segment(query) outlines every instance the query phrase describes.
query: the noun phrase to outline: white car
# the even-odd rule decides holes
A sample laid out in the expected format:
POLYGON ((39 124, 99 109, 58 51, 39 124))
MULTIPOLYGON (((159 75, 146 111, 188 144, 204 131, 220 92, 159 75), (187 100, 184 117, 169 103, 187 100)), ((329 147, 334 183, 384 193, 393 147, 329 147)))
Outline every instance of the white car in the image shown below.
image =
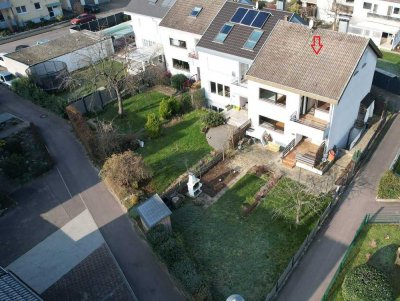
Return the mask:
POLYGON ((13 74, 7 71, 0 71, 0 84, 6 85, 7 87, 11 87, 12 83, 16 78, 13 74))
POLYGON ((0 53, 0 66, 5 67, 6 67, 4 61, 4 56, 8 53, 0 53))

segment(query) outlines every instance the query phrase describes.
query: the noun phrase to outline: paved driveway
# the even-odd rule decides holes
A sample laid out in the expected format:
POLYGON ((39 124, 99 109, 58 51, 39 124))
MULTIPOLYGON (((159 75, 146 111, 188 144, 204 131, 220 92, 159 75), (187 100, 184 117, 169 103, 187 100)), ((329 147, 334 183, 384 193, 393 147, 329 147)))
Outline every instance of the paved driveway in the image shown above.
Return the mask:
MULTIPOLYGON (((78 215, 84 208, 88 209, 101 233, 132 288, 139 300, 183 300, 183 297, 174 285, 164 267, 162 267, 148 245, 134 229, 129 219, 116 201, 99 179, 97 170, 91 165, 80 143, 75 138, 70 127, 66 121, 38 107, 16 95, 5 88, 0 87, 0 111, 7 111, 35 123, 38 127, 56 163, 55 170, 38 180, 43 190, 38 189, 32 194, 32 198, 37 201, 44 201, 34 193, 47 195, 49 202, 44 202, 43 206, 48 206, 35 217, 38 226, 45 219, 46 213, 51 215, 51 210, 60 210, 65 212, 59 215, 60 219, 48 223, 47 229, 25 228, 21 230, 26 240, 16 256, 10 254, 5 264, 8 264, 22 254, 28 251, 37 243, 37 239, 30 244, 29 231, 39 231, 38 237, 44 238, 52 232, 67 222, 67 215, 78 215), (51 204, 62 204, 61 208, 57 208, 51 204), (41 118, 41 114, 48 114, 47 118, 41 118)), ((29 190, 22 192, 25 197, 30 198, 29 190)), ((0 237, 7 233, 1 227, 0 237)), ((19 222, 14 219, 14 225, 19 222)), ((22 213, 17 211, 17 215, 22 213)), ((19 245, 17 241, 14 245, 19 245)))
POLYGON ((327 222, 294 272, 279 296, 278 300, 287 301, 320 300, 332 279, 347 248, 350 244, 362 220, 367 213, 374 213, 383 206, 397 206, 392 204, 378 203, 375 201, 377 185, 381 176, 390 166, 400 148, 400 141, 399 137, 400 129, 400 117, 398 116, 385 136, 375 152, 356 178, 347 194, 341 204, 336 210, 331 220, 327 222))

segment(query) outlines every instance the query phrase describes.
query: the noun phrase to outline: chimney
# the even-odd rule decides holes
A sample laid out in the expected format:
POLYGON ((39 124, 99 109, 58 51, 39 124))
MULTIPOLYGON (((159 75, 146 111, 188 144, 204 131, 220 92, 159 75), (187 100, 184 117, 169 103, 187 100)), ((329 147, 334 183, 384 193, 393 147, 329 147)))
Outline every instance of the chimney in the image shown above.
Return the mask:
POLYGON ((289 20, 289 16, 287 15, 284 16, 284 21, 288 21, 289 20))
POLYGON ((256 1, 255 5, 255 9, 258 10, 259 8, 259 1, 256 1))

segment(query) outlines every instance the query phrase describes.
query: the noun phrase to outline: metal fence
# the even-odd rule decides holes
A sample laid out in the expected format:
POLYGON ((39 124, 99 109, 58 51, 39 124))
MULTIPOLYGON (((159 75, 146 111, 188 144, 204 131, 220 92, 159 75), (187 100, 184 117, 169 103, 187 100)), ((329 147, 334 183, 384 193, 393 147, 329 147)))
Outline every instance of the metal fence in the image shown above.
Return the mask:
POLYGON ((70 104, 83 114, 86 114, 91 112, 95 112, 103 110, 106 105, 116 100, 116 96, 115 92, 109 90, 104 88, 100 88, 92 93, 88 94, 73 101, 70 104))
POLYGON ((127 21, 130 21, 131 19, 130 15, 127 15, 122 12, 115 14, 102 18, 97 19, 89 22, 77 25, 71 28, 71 30, 79 31, 84 30, 88 30, 94 32, 100 31, 101 30, 112 27, 127 21))
POLYGON ((265 301, 270 301, 275 299, 280 291, 284 286, 289 277, 295 268, 299 263, 302 257, 305 253, 326 220, 339 202, 343 193, 345 192, 348 186, 363 163, 365 163, 375 148, 377 144, 379 136, 389 120, 387 117, 386 111, 384 111, 376 131, 361 154, 358 161, 355 164, 351 161, 350 167, 342 177, 341 183, 337 188, 334 194, 333 199, 326 208, 319 219, 318 223, 308 235, 299 249, 289 262, 289 264, 281 275, 276 283, 266 297, 265 301))

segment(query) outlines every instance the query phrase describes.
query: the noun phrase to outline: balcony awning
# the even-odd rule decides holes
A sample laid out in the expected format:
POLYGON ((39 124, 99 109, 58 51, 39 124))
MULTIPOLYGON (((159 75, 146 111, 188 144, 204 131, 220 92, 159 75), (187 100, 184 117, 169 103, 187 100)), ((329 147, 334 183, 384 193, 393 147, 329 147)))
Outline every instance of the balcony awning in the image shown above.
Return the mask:
POLYGON ((54 2, 46 4, 46 7, 55 7, 60 5, 60 3, 58 2, 54 2))
POLYGON ((8 1, 4 2, 0 2, 0 10, 4 9, 8 9, 11 8, 11 3, 8 1))

